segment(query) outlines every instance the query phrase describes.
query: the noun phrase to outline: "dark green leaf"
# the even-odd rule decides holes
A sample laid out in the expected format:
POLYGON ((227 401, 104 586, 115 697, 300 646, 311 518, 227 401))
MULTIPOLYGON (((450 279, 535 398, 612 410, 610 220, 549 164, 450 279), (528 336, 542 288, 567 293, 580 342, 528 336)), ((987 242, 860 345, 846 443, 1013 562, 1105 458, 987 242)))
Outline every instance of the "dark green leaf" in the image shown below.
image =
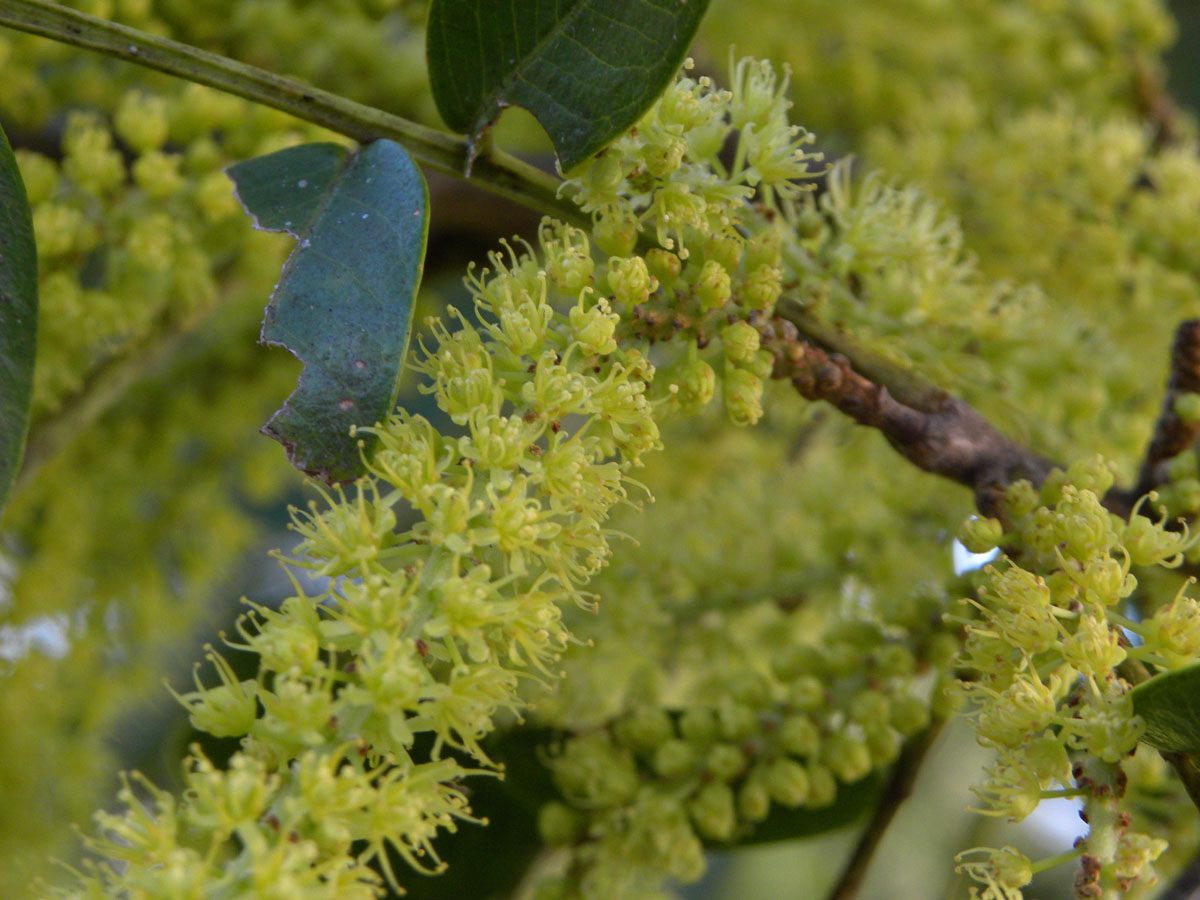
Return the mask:
POLYGON ((298 388, 262 430, 283 444, 294 466, 329 483, 348 481, 363 473, 360 455, 350 427, 375 424, 392 412, 409 337, 414 299, 421 275, 427 235, 428 196, 425 181, 403 147, 382 139, 353 154, 334 144, 312 144, 291 148, 234 165, 228 170, 242 204, 262 230, 290 232, 299 241, 283 270, 266 312, 261 335, 263 343, 286 347, 305 364, 298 388))
POLYGON ((37 262, 31 215, 23 183, 12 150, 4 133, 0 128, 0 511, 4 505, 20 467, 29 423, 37 333, 37 262))
POLYGON ((1158 675, 1136 686, 1131 693, 1135 712, 1144 719, 1147 728, 1141 740, 1159 749, 1170 751, 1200 752, 1200 664, 1181 669, 1158 675))
POLYGON ((428 19, 427 49, 433 94, 439 111, 449 127, 468 134, 474 142, 508 105, 518 105, 532 113, 550 135, 564 171, 578 164, 635 123, 668 84, 681 63, 709 0, 433 0, 428 19))

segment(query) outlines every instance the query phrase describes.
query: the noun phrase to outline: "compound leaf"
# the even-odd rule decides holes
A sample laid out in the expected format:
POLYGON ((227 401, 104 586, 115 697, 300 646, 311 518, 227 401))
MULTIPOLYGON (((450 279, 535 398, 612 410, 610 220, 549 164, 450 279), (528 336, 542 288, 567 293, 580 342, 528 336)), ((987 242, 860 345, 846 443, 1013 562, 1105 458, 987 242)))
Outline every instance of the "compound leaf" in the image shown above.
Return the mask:
POLYGON ((379 140, 354 153, 334 144, 306 144, 242 162, 228 168, 239 199, 260 229, 286 232, 298 239, 266 310, 260 341, 287 348, 305 364, 296 390, 262 430, 282 443, 294 467, 329 483, 346 482, 363 473, 358 440, 350 434, 352 426, 372 425, 392 412, 409 339, 414 300, 422 272, 428 225, 428 195, 424 179, 406 151, 393 141, 379 140))
POLYGON ((447 126, 470 135, 473 142, 510 105, 522 106, 535 116, 549 134, 564 170, 572 168, 634 124, 664 89, 679 66, 708 5, 708 0, 434 0, 428 13, 427 52, 434 99, 447 126))
POLYGON ((0 129, 0 510, 2 510, 20 468, 29 422, 37 338, 38 298, 37 261, 31 214, 24 187, 13 152, 2 129, 0 129))

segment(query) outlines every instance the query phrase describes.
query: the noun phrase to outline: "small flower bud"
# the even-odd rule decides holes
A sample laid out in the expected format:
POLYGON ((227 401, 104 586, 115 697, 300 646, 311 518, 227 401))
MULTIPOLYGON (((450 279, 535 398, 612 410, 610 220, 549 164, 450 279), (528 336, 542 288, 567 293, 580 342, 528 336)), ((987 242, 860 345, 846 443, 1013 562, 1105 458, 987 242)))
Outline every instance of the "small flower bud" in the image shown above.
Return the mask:
POLYGON ((1006 494, 1009 515, 1015 521, 1023 520, 1035 510, 1039 504, 1039 499, 1037 491, 1027 479, 1019 479, 1008 487, 1006 494))
POLYGON ((836 732, 828 738, 824 748, 823 761, 837 776, 843 782, 850 783, 860 780, 872 771, 873 765, 870 751, 865 741, 844 732, 836 732))
POLYGON ((643 752, 653 750, 675 735, 670 716, 660 707, 640 706, 619 721, 616 727, 616 735, 621 742, 637 752, 643 752))
POLYGON ((740 818, 747 822, 758 822, 766 818, 770 810, 770 795, 763 778, 759 774, 761 769, 757 768, 744 780, 737 793, 737 811, 740 818))
POLYGON ((708 260, 704 264, 694 286, 694 291, 703 308, 710 310, 719 308, 727 302, 731 295, 731 281, 728 272, 717 262, 713 260, 708 260))
POLYGON ((795 228, 797 236, 803 240, 814 238, 821 234, 824 227, 824 219, 818 211, 811 207, 807 207, 796 216, 795 228))
POLYGON ((618 152, 609 151, 596 156, 590 163, 586 177, 587 186, 594 195, 601 196, 609 196, 615 194, 624 177, 622 155, 618 152))
POLYGON ((966 698, 962 692, 956 689, 954 682, 944 675, 936 681, 931 694, 930 709, 932 714, 940 719, 949 719, 959 712, 965 704, 966 698))
POLYGON ((761 337, 758 330, 748 323, 740 320, 732 323, 723 329, 721 333, 722 348, 726 359, 734 363, 746 363, 759 351, 761 337))
POLYGON ((639 783, 639 776, 631 753, 614 745, 605 732, 594 732, 569 740, 561 754, 550 761, 550 767, 556 783, 566 797, 587 806, 615 806, 628 802, 636 793, 639 783))
POLYGON ((752 425, 760 419, 763 412, 761 402, 763 390, 762 380, 755 374, 745 369, 733 368, 726 371, 723 383, 725 406, 729 417, 736 425, 752 425))
POLYGON ((592 238, 597 248, 611 257, 625 257, 632 253, 637 243, 638 231, 637 221, 630 215, 620 215, 615 213, 598 218, 592 230, 592 238))
POLYGON ((645 254, 645 259, 648 270, 655 280, 667 287, 672 286, 678 278, 682 270, 682 262, 676 254, 661 248, 653 248, 645 254))
POLYGON ((759 231, 747 245, 743 261, 746 272, 752 272, 763 267, 772 268, 778 266, 781 256, 781 250, 783 235, 777 228, 769 228, 759 231))
POLYGON ((913 675, 916 671, 917 661, 913 651, 906 645, 902 643, 887 643, 876 649, 873 654, 874 664, 874 670, 884 676, 893 677, 905 677, 913 675))
POLYGON ((866 729, 866 741, 872 764, 876 768, 881 768, 889 765, 897 759, 903 746, 903 737, 897 730, 886 724, 872 726, 866 729))
POLYGON ((179 171, 180 157, 161 153, 157 151, 151 151, 142 155, 133 165, 132 172, 134 180, 150 197, 159 198, 168 197, 181 189, 183 185, 183 179, 179 171))
POLYGON ((716 382, 716 374, 708 363, 698 358, 685 363, 679 376, 677 397, 684 411, 695 412, 707 405, 714 397, 716 382))
POLYGON ((770 350, 760 349, 745 362, 741 366, 761 379, 769 379, 774 370, 775 359, 770 350))
POLYGON ((709 236, 704 245, 704 257, 721 265, 727 272, 734 272, 738 269, 745 246, 745 242, 735 234, 721 232, 709 236))
POLYGON ((750 737, 758 730, 759 724, 758 716, 753 709, 743 704, 735 702, 723 702, 718 711, 718 722, 721 736, 727 740, 740 740, 750 737))
POLYGON ((642 148, 642 155, 647 173, 657 178, 664 178, 678 169, 688 149, 687 143, 681 138, 664 134, 656 141, 642 148))
POLYGON ((802 676, 791 683, 788 688, 788 701, 793 708, 802 711, 815 710, 825 705, 827 697, 827 689, 825 684, 818 678, 811 676, 802 676))
POLYGON ((960 646, 960 639, 952 634, 943 631, 935 634, 930 637, 923 651, 923 658, 934 668, 940 670, 945 669, 955 658, 959 652, 960 646))
POLYGON ((63 139, 64 158, 63 171, 75 184, 88 193, 103 195, 117 187, 124 179, 126 171, 123 157, 113 146, 112 136, 105 126, 87 114, 79 113, 69 115, 63 139))
POLYGON ((965 548, 971 553, 980 554, 988 552, 998 546, 1003 538, 1003 526, 996 518, 988 518, 972 517, 963 525, 959 535, 959 539, 965 548))
POLYGON ((888 697, 879 691, 872 689, 865 689, 857 693, 850 702, 848 712, 851 719, 865 726, 888 722, 890 715, 890 702, 888 697))
POLYGON ((906 694, 892 700, 891 707, 890 724, 905 736, 910 736, 922 730, 929 724, 930 716, 928 704, 916 695, 906 694))
POLYGON ((15 156, 26 191, 27 200, 31 208, 35 208, 51 198, 58 184, 59 178, 58 166, 53 160, 39 153, 21 148, 15 151, 15 156))
POLYGON ((706 759, 706 769, 717 779, 723 781, 729 781, 741 774, 746 766, 746 757, 740 748, 732 744, 724 743, 717 743, 710 749, 706 759))
POLYGON ((137 93, 130 93, 125 95, 115 114, 114 123, 117 134, 125 143, 141 154, 160 149, 167 139, 169 127, 166 102, 164 98, 137 93))
POLYGON ((1115 465, 1104 460, 1100 455, 1076 461, 1068 467, 1066 474, 1067 481, 1075 486, 1079 491, 1090 491, 1098 497, 1103 497, 1112 486, 1115 479, 1114 473, 1115 465))
POLYGON ((711 710, 701 707, 693 707, 686 710, 679 719, 679 733, 687 740, 695 744, 707 744, 716 738, 717 726, 714 715, 711 710))
POLYGON ((779 267, 764 265, 751 271, 739 287, 739 296, 743 304, 750 309, 768 312, 773 308, 782 291, 782 273, 779 267))
POLYGON ((808 799, 810 790, 810 781, 808 773, 801 764, 791 758, 780 758, 771 762, 767 767, 765 778, 766 788, 772 799, 782 805, 791 808, 799 807, 808 799))
POLYGON ((807 768, 809 779, 809 792, 808 805, 814 809, 828 806, 835 802, 837 795, 837 783, 833 772, 825 766, 817 763, 810 763, 807 768))
POLYGON ((1071 766, 1067 752, 1060 738, 1051 734, 1047 734, 1029 741, 1020 757, 1028 770, 1032 771, 1044 788, 1053 783, 1068 784, 1071 766))
POLYGON ((644 303, 657 285, 648 270, 645 261, 640 257, 621 258, 613 257, 608 262, 608 283, 615 296, 617 302, 629 307, 644 303))
POLYGON ((552 801, 542 805, 538 812, 537 821, 538 831, 543 841, 550 846, 565 846, 573 843, 582 835, 586 820, 578 811, 561 802, 552 801))
POLYGON ((731 837, 736 823, 733 792, 727 784, 719 781, 707 783, 687 805, 688 811, 699 832, 705 837, 714 840, 726 840, 731 837))
POLYGON ((821 746, 821 735, 819 727, 808 716, 796 715, 789 715, 784 717, 779 726, 776 734, 780 746, 791 755, 810 757, 817 757, 821 746))
POLYGON ((697 753, 694 745, 684 740, 676 739, 670 739, 665 741, 656 748, 652 763, 655 773, 664 778, 673 779, 689 774, 695 766, 697 761, 697 753))
POLYGON ((736 671, 727 678, 726 685, 727 694, 738 702, 754 707, 761 707, 770 702, 771 698, 771 687, 762 674, 754 669, 747 667, 736 671))
POLYGON ((1166 463, 1166 473, 1169 480, 1173 482, 1194 478, 1200 473, 1196 450, 1188 449, 1177 454, 1166 463))

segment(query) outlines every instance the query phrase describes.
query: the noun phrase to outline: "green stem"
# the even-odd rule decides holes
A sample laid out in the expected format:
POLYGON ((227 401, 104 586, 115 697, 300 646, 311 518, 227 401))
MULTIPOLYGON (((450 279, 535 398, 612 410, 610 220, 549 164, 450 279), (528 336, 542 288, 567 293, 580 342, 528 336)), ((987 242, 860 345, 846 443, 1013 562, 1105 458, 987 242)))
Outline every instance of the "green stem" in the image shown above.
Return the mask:
POLYGON ((0 25, 103 53, 193 82, 199 83, 282 111, 362 143, 385 138, 404 146, 420 166, 456 177, 551 216, 580 226, 591 222, 571 201, 558 197, 559 179, 495 148, 475 158, 471 166, 468 141, 291 79, 187 45, 41 0, 0 0, 0 25))
POLYGON ((1031 870, 1035 875, 1072 861, 1080 857, 1083 853, 1085 848, 1081 846, 1047 858, 1032 863, 1031 870))

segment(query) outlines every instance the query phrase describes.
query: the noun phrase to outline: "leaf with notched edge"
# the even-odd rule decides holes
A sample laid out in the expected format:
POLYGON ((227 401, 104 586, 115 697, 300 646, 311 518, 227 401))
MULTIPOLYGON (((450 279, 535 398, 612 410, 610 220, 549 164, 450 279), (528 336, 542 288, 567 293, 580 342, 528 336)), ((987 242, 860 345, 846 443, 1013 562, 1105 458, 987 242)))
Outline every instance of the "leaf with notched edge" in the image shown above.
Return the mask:
POLYGON ((0 510, 2 510, 20 468, 29 422, 37 338, 38 300, 37 258, 30 209, 15 158, 4 132, 0 128, 0 510))
POLYGON ((533 114, 549 134, 563 169, 568 171, 635 123, 674 77, 710 0, 433 0, 428 17, 427 50, 432 90, 439 111, 449 127, 469 135, 474 143, 508 105, 521 106, 533 114))
POLYGON ((424 179, 406 151, 393 141, 379 140, 353 154, 336 144, 301 145, 233 165, 228 170, 240 202, 262 230, 287 232, 298 239, 266 310, 260 341, 287 348, 305 364, 297 389, 264 427, 264 433, 282 442, 296 468, 332 484, 351 480, 364 472, 357 442, 350 434, 352 426, 374 425, 392 412, 409 339, 415 295, 420 281, 427 238, 428 196, 424 179))

